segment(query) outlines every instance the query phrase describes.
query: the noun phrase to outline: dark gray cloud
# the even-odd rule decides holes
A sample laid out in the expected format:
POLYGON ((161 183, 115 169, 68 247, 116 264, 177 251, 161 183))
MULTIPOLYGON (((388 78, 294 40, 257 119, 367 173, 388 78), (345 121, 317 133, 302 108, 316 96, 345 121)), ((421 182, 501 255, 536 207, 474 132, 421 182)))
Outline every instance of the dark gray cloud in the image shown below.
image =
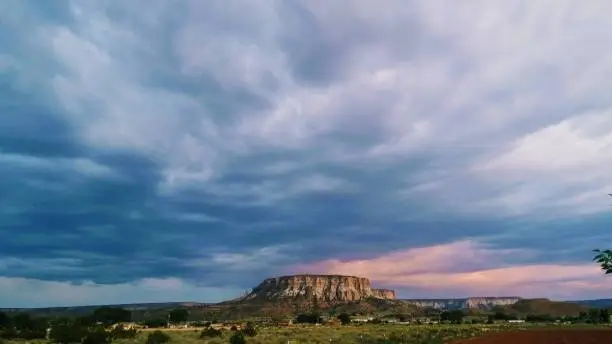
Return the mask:
MULTIPOLYGON (((0 273, 0 288, 10 291, 47 287, 64 303, 61 293, 83 291, 73 302, 88 302, 92 289, 104 285, 107 301, 118 300, 116 292, 137 296, 139 288, 156 300, 169 287, 174 296, 210 292, 213 299, 227 296, 221 291, 246 289, 268 275, 291 272, 294 266, 330 259, 375 259, 392 251, 469 240, 539 252, 516 264, 559 264, 589 259, 589 249, 611 238, 605 230, 605 187, 610 187, 611 123, 608 73, 612 65, 600 48, 610 39, 604 3, 554 6, 556 22, 538 15, 541 3, 501 6, 444 5, 436 1, 392 1, 384 7, 364 0, 348 4, 313 1, 242 3, 234 8, 221 1, 148 1, 144 12, 140 3, 113 1, 8 2, 0 7, 0 97, 0 273), (498 18, 490 23, 480 17, 498 18)), ((19 300, 24 304, 41 304, 24 292, 19 300)))

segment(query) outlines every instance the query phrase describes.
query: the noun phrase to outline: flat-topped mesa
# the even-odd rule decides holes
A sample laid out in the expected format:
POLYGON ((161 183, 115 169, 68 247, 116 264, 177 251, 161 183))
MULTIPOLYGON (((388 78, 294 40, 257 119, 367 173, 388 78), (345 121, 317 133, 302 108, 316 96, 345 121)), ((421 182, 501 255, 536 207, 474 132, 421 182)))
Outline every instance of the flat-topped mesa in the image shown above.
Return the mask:
POLYGON ((388 289, 372 289, 373 295, 373 297, 381 299, 396 299, 396 295, 394 290, 388 289))
POLYGON ((361 277, 337 275, 293 275, 270 278, 267 278, 256 287, 245 298, 246 300, 255 299, 280 300, 303 299, 326 303, 335 302, 343 302, 363 300, 369 298, 395 299, 395 294, 393 290, 372 289, 369 279, 361 277))
POLYGON ((473 297, 467 298, 466 303, 466 308, 473 309, 490 309, 496 306, 500 306, 511 305, 516 303, 521 300, 521 297, 511 296, 509 297, 473 297))
POLYGON ((496 306, 512 305, 518 302, 522 298, 514 296, 508 297, 474 297, 464 298, 442 299, 405 299, 405 301, 423 308, 448 309, 480 309, 489 310, 496 306))

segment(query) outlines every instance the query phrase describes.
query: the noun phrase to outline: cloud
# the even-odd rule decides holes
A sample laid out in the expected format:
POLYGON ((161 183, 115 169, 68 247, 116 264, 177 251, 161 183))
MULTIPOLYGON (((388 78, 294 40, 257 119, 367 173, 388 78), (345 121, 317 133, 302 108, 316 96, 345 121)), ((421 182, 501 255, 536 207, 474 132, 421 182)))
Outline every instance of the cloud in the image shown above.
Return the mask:
POLYGON ((598 267, 591 264, 531 263, 523 262, 534 256, 534 252, 522 249, 503 249, 486 246, 473 241, 461 241, 433 246, 407 249, 390 253, 369 259, 351 260, 326 260, 303 266, 297 266, 294 270, 305 273, 345 274, 352 275, 367 276, 375 283, 405 290, 403 297, 408 298, 423 295, 445 297, 476 295, 488 296, 493 295, 519 295, 525 297, 550 297, 564 299, 572 298, 578 295, 602 296, 606 295, 608 284, 598 267))
POLYGON ((600 212, 608 206, 603 200, 612 184, 609 169, 612 145, 612 137, 605 128, 612 127, 608 109, 582 114, 528 134, 517 140, 513 148, 491 160, 481 162, 475 167, 476 171, 492 182, 513 184, 517 185, 512 192, 493 200, 488 200, 490 206, 520 207, 526 211, 555 208, 570 212, 587 213, 600 212))
POLYGON ((483 167, 486 169, 503 170, 511 172, 516 169, 527 172, 544 172, 592 169, 605 162, 610 156, 608 151, 612 142, 612 135, 601 128, 610 126, 610 110, 584 114, 571 119, 560 122, 524 136, 516 144, 516 148, 488 163, 483 167))
POLYGON ((108 167, 91 160, 82 158, 73 159, 65 158, 56 158, 44 159, 39 157, 16 154, 3 154, 0 150, 0 162, 12 170, 17 173, 21 170, 44 170, 55 171, 59 173, 76 173, 87 176, 97 178, 120 178, 120 176, 108 167))
MULTIPOLYGON (((320 152, 315 160, 360 170, 369 165, 388 164, 420 154, 428 155, 447 172, 447 178, 429 180, 430 185, 452 191, 452 204, 461 211, 480 209, 482 197, 492 198, 497 210, 510 213, 527 212, 534 200, 518 195, 506 203, 504 194, 520 193, 520 185, 490 186, 487 176, 472 175, 469 163, 481 158, 504 154, 503 149, 524 135, 562 122, 606 104, 604 95, 600 90, 609 81, 594 76, 609 66, 605 57, 586 64, 588 51, 600 56, 597 42, 606 40, 606 19, 600 15, 603 3, 579 6, 566 3, 544 16, 545 1, 535 4, 519 3, 500 6, 453 5, 453 12, 436 2, 413 1, 411 11, 379 10, 364 2, 347 13, 343 7, 322 3, 276 4, 264 2, 247 17, 215 3, 203 5, 188 1, 174 8, 157 1, 152 7, 163 18, 156 26, 149 14, 137 13, 132 5, 70 3, 74 26, 48 25, 49 50, 65 71, 51 78, 50 85, 64 107, 63 115, 78 129, 85 142, 95 147, 136 150, 164 162, 162 190, 195 186, 215 188, 237 157, 268 150, 320 152), (447 184, 470 184, 490 194, 467 197, 447 184), (412 26, 412 46, 401 48, 399 27, 412 26), (120 22, 104 14, 107 8, 131 15, 129 22, 120 22), (165 32, 158 44, 143 38, 156 32, 165 32), (173 60, 168 54, 153 55, 167 44, 176 55, 173 60), (474 16, 476 8, 498 21, 492 22, 474 16), (568 45, 578 45, 582 55, 565 54, 568 45), (180 12, 188 14, 178 28, 171 25, 180 12), (316 35, 296 43, 311 28, 316 28, 316 35), (145 80, 168 80, 164 89, 145 80), (201 97, 204 91, 216 95, 217 101, 201 97), (563 106, 548 101, 567 96, 563 106), (380 12, 377 17, 366 16, 367 10, 380 12), (220 13, 219 18, 203 21, 213 13, 220 13), (83 117, 87 107, 97 108, 83 117), (214 32, 210 37, 199 33, 214 32)), ((572 208, 581 213, 581 206, 591 209, 597 200, 577 194, 572 208)), ((257 197, 269 193, 265 184, 249 191, 257 197)), ((568 163, 579 163, 575 155, 562 158, 568 163)), ((522 181, 534 181, 527 174, 522 181)))
MULTIPOLYGON (((2 276, 62 283, 84 280, 99 284, 122 285, 149 278, 177 278, 188 283, 216 287, 229 284, 247 288, 294 265, 337 259, 353 261, 449 242, 465 243, 467 239, 534 256, 528 263, 518 261, 516 270, 539 265, 562 270, 590 260, 590 249, 610 240, 607 189, 612 187, 610 167, 610 75, 611 69, 609 2, 535 1, 451 3, 434 0, 389 1, 384 7, 367 1, 337 2, 313 1, 241 1, 234 8, 221 1, 151 1, 143 13, 140 2, 67 1, 42 4, 32 1, 14 1, 0 15, 0 33, 6 51, 0 57, 0 191, 0 260, 15 268, 2 270, 2 276), (44 263, 56 259, 55 268, 43 269, 44 263)), ((499 266, 478 267, 483 271, 514 268, 502 259, 499 266)), ((487 256, 486 248, 468 245, 463 249, 487 256)), ((440 270, 436 259, 421 264, 440 270)))

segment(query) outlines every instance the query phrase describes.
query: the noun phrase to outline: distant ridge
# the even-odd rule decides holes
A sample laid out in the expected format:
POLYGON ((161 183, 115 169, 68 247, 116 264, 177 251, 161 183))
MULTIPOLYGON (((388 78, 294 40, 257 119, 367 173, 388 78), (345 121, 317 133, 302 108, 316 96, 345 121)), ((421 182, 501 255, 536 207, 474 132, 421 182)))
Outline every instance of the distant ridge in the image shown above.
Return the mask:
POLYGON ((486 310, 498 306, 503 306, 515 304, 523 298, 516 296, 497 296, 493 297, 489 296, 490 297, 477 297, 455 298, 415 299, 401 299, 402 301, 416 305, 423 308, 446 309, 454 310, 455 309, 482 309, 486 310))
POLYGON ((6 308, 0 308, 0 311, 8 312, 31 311, 31 312, 52 313, 56 311, 61 312, 71 311, 75 313, 88 313, 100 307, 114 307, 123 308, 127 310, 144 310, 165 308, 172 307, 194 307, 211 305, 210 303, 188 302, 152 302, 150 303, 113 304, 82 305, 78 306, 64 306, 42 307, 6 308))
MULTIPOLYGON (((110 307, 118 307, 130 310, 144 310, 161 309, 175 307, 180 307, 195 308, 213 306, 223 304, 229 301, 237 301, 242 298, 215 303, 193 302, 161 302, 139 303, 105 304, 90 305, 68 306, 38 307, 8 307, 0 308, 0 311, 9 312, 29 311, 39 313, 67 312, 70 313, 88 313, 99 307, 105 306, 110 307)), ((429 304, 436 303, 448 305, 448 309, 460 309, 471 299, 511 299, 515 298, 522 299, 524 298, 511 296, 512 297, 476 297, 454 298, 425 298, 399 299, 397 300, 413 304, 422 304, 425 308, 429 304)), ((581 305, 596 308, 612 308, 612 298, 610 299, 574 300, 559 301, 563 302, 581 305)))
POLYGON ((566 301, 567 302, 577 304, 590 307, 591 308, 612 308, 612 299, 595 299, 593 300, 586 300, 566 301))
MULTIPOLYGON (((130 310, 140 310, 159 309, 173 307, 202 307, 220 305, 231 300, 229 300, 216 303, 194 302, 161 302, 139 303, 105 304, 89 305, 67 306, 39 307, 8 307, 0 308, 0 311, 8 312, 29 311, 34 311, 49 312, 58 311, 62 312, 67 311, 82 312, 86 313, 103 306, 124 308, 130 310)), ((524 298, 511 296, 512 297, 476 297, 454 298, 413 298, 411 299, 405 298, 397 300, 413 304, 420 303, 424 304, 431 303, 443 303, 448 304, 451 309, 454 307, 460 308, 470 299, 480 299, 484 298, 493 299, 508 299, 517 298, 522 299, 524 298)), ((612 298, 610 299, 574 300, 561 301, 576 304, 597 308, 612 308, 612 298)), ((236 301, 241 298, 237 298, 230 301, 236 301)))

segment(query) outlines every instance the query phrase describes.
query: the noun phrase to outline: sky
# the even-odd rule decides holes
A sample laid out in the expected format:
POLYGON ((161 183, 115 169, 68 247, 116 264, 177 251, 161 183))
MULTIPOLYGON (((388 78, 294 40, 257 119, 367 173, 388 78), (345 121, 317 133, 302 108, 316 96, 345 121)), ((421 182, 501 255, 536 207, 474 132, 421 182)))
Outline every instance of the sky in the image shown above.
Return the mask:
POLYGON ((608 248, 612 240, 612 210, 607 193, 612 192, 612 30, 610 1, 536 0, 489 1, 391 0, 287 0, 133 1, 111 0, 50 1, 4 0, 0 6, 0 307, 36 307, 140 302, 190 301, 213 302, 236 297, 267 277, 294 273, 347 274, 370 278, 375 286, 395 289, 400 298, 495 296, 547 297, 557 300, 612 297, 612 283, 591 260, 594 248, 608 248))

